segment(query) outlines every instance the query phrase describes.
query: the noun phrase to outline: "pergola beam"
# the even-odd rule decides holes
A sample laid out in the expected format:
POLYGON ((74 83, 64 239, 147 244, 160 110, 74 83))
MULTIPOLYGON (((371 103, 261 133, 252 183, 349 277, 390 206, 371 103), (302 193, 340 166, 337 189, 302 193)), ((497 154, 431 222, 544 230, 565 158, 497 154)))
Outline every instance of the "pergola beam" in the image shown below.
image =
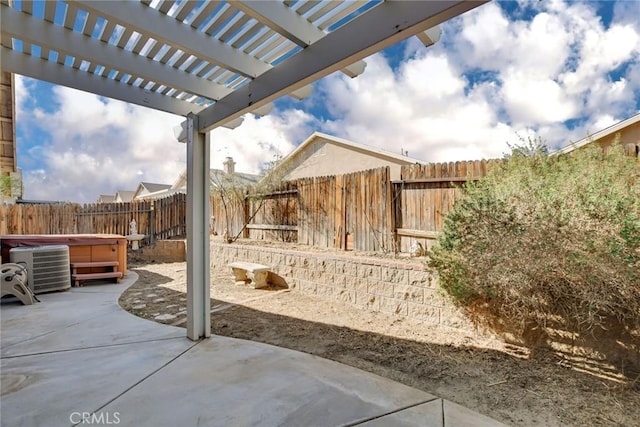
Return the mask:
POLYGON ((201 133, 210 130, 281 97, 400 41, 424 31, 487 2, 483 0, 479 1, 451 1, 415 2, 405 1, 385 2, 352 20, 349 24, 337 29, 287 60, 285 66, 274 68, 199 113, 199 124, 201 133))
POLYGON ((303 17, 290 8, 281 3, 274 2, 254 1, 243 1, 234 1, 233 6, 290 40, 301 47, 306 47, 325 36, 324 32, 316 28, 303 17))
POLYGON ((48 49, 52 50, 110 68, 116 69, 122 72, 141 77, 146 80, 154 81, 179 90, 210 99, 217 100, 229 94, 233 91, 221 85, 194 76, 190 76, 179 70, 108 44, 45 21, 38 19, 9 7, 2 5, 1 10, 2 37, 11 37, 39 45, 48 49))
POLYGON ((49 61, 44 61, 39 58, 17 52, 1 46, 0 55, 3 70, 60 85, 146 107, 183 116, 202 109, 197 105, 157 93, 151 92, 112 80, 91 74, 49 61))
POLYGON ((175 19, 139 2, 72 0, 70 1, 77 4, 80 8, 121 24, 159 42, 176 47, 186 53, 224 68, 251 78, 255 78, 269 69, 270 65, 263 62, 207 35, 175 19))
MULTIPOLYGON (((233 6, 270 28, 274 31, 287 38, 301 47, 305 48, 324 37, 326 33, 314 26, 306 19, 290 8, 280 3, 251 0, 241 0, 233 3, 233 6)), ((364 71, 366 65, 362 60, 343 69, 341 71, 350 77, 355 77, 364 71), (360 70, 360 72, 354 72, 354 70, 360 70)))

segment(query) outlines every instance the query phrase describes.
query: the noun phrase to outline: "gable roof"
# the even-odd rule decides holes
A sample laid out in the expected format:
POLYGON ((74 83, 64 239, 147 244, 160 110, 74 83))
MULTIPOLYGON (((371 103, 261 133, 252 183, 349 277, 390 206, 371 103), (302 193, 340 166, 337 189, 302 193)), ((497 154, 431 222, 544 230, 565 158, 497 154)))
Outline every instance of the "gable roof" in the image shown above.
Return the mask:
POLYGON ((394 153, 374 147, 334 136, 316 131, 311 135, 293 151, 286 158, 293 158, 303 151, 317 139, 321 138, 337 145, 362 151, 373 153, 391 159, 409 163, 424 163, 424 161, 407 156, 394 153))
POLYGON ((621 121, 601 130, 589 135, 581 140, 571 143, 566 146, 550 154, 553 155, 566 154, 590 143, 614 134, 636 123, 640 122, 640 113, 635 115, 621 121))
POLYGON ((114 201, 118 201, 119 198, 121 202, 130 202, 132 201, 135 194, 135 191, 123 190, 118 190, 115 195, 114 200, 114 201))
POLYGON ((397 162, 398 161, 408 164, 424 164, 425 162, 421 160, 399 154, 394 153, 374 147, 358 143, 352 141, 316 131, 312 134, 296 148, 277 164, 270 173, 271 176, 275 172, 284 168, 296 158, 308 149, 313 148, 313 143, 320 139, 336 145, 357 151, 370 154, 397 162))
POLYGON ((141 182, 138 187, 143 187, 150 193, 152 193, 171 188, 171 184, 162 184, 145 182, 141 182))
POLYGON ((100 195, 97 202, 100 203, 110 203, 114 201, 115 200, 115 196, 113 195, 100 195))
MULTIPOLYGON (((210 175, 209 173, 211 187, 219 187, 221 183, 231 180, 233 185, 244 186, 255 184, 260 179, 260 175, 237 172, 232 173, 234 174, 227 174, 224 170, 218 169, 210 169, 210 175)), ((186 187, 186 169, 180 175, 173 185, 171 187, 172 190, 184 190, 186 187)))
POLYGON ((260 176, 246 173, 234 172, 231 174, 226 173, 224 170, 216 169, 210 169, 210 181, 212 186, 219 187, 222 183, 226 182, 230 182, 234 186, 246 186, 254 184, 259 180, 260 176))
POLYGON ((171 184, 163 184, 144 182, 140 182, 135 192, 133 199, 143 199, 156 197, 171 194, 167 191, 171 189, 171 184))

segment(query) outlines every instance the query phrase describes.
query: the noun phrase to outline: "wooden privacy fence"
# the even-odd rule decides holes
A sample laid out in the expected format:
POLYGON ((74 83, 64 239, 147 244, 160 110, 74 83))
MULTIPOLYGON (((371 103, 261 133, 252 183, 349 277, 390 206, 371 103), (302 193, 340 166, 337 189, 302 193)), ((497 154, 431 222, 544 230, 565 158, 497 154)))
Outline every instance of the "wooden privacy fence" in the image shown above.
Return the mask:
POLYGON ((375 251, 393 250, 394 244, 394 227, 393 186, 390 180, 390 168, 380 168, 366 171, 336 176, 305 178, 285 183, 267 194, 259 194, 222 201, 221 194, 213 193, 212 198, 212 211, 214 230, 217 234, 224 234, 228 223, 228 231, 231 236, 237 235, 246 223, 244 237, 259 240, 276 240, 299 243, 321 247, 375 251))
POLYGON ((178 193, 171 196, 159 199, 153 200, 153 216, 152 227, 154 238, 157 239, 186 238, 186 194, 178 193))
POLYGON ((327 248, 354 249, 368 251, 397 251, 408 252, 415 241, 420 242, 426 250, 442 229, 445 216, 452 207, 463 182, 483 177, 495 161, 476 161, 407 166, 402 168, 400 181, 390 181, 390 168, 381 168, 343 175, 300 179, 290 182, 267 194, 237 197, 226 201, 226 210, 219 195, 212 195, 212 209, 215 233, 224 234, 228 222, 230 236, 239 235, 257 240, 280 240, 327 248))
MULTIPOLYGON (((300 243, 319 247, 369 251, 397 251, 408 252, 415 241, 420 242, 425 248, 429 247, 443 226, 443 221, 459 193, 461 184, 468 180, 483 177, 495 161, 473 161, 409 166, 403 167, 400 181, 391 181, 389 167, 335 176, 306 178, 284 183, 265 194, 249 194, 243 189, 213 190, 211 197, 211 228, 216 233, 222 235, 228 230, 230 237, 238 236, 258 240, 274 240, 300 243)), ((186 194, 176 194, 160 200, 122 203, 79 205, 67 204, 37 205, 0 205, 0 234, 64 234, 87 233, 129 234, 129 223, 135 218, 139 234, 147 235, 147 244, 158 238, 186 237, 186 194)))
POLYGON ((81 206, 77 204, 66 204, 0 204, 0 235, 13 234, 77 234, 77 213, 81 206))
POLYGON ((335 247, 348 250, 352 249, 368 251, 389 251, 394 249, 394 227, 393 188, 390 179, 390 169, 387 167, 343 175, 337 179, 337 184, 343 189, 339 207, 343 214, 336 226, 336 230, 340 239, 345 241, 335 241, 335 247))
POLYGON ((289 242, 299 242, 298 228, 299 220, 299 203, 298 190, 295 182, 283 182, 278 188, 266 194, 259 194, 247 197, 246 202, 246 217, 252 219, 246 227, 244 237, 259 240, 275 240, 289 242))
POLYGON ((401 167, 401 180, 393 182, 394 190, 395 223, 396 227, 398 249, 402 252, 409 252, 412 245, 416 242, 420 243, 425 249, 429 248, 437 237, 438 233, 442 231, 445 217, 452 207, 461 190, 461 185, 470 180, 476 180, 485 176, 491 167, 497 164, 502 160, 479 160, 419 165, 410 165, 401 167))
POLYGON ((274 240, 290 242, 297 242, 297 191, 295 183, 283 182, 276 188, 267 193, 255 194, 248 194, 244 188, 228 188, 224 189, 216 188, 212 189, 211 200, 211 229, 214 234, 223 235, 227 231, 231 237, 237 236, 259 240, 274 240))
POLYGON ((148 236, 144 241, 147 245, 158 239, 166 239, 186 236, 186 194, 175 194, 168 197, 151 201, 136 201, 129 203, 65 204, 0 204, 0 235, 5 234, 114 234, 128 235, 131 220, 136 219, 138 233, 148 236))
MULTIPOLYGON (((77 233, 82 234, 96 233, 98 229, 100 233, 125 235, 129 234, 130 223, 132 219, 136 220, 138 233, 152 236, 151 221, 151 201, 137 201, 126 203, 105 203, 87 204, 80 208, 77 214, 77 233)), ((150 238, 148 237, 143 242, 149 243, 150 238)))
POLYGON ((221 236, 227 231, 231 237, 238 235, 256 240, 274 240, 299 243, 321 247, 376 251, 392 249, 394 236, 393 218, 394 210, 392 203, 393 188, 388 167, 338 176, 306 178, 284 183, 267 194, 256 194, 239 197, 231 192, 213 192, 211 199, 213 231, 221 236))

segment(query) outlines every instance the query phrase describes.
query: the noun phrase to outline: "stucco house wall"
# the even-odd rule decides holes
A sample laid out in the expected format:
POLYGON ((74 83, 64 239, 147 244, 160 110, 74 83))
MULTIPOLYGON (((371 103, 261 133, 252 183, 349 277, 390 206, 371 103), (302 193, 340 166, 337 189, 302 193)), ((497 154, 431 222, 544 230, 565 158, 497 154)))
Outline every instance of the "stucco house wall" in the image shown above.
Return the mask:
POLYGON ((632 145, 636 146, 640 145, 640 120, 624 128, 617 131, 616 133, 608 135, 599 139, 598 143, 605 148, 611 145, 615 140, 618 135, 620 136, 620 141, 623 146, 632 145))
POLYGON ((277 169, 279 174, 286 180, 322 176, 336 175, 389 166, 392 179, 400 179, 401 166, 424 162, 410 157, 385 151, 359 144, 350 141, 316 132, 307 139, 295 150, 281 162, 277 169))

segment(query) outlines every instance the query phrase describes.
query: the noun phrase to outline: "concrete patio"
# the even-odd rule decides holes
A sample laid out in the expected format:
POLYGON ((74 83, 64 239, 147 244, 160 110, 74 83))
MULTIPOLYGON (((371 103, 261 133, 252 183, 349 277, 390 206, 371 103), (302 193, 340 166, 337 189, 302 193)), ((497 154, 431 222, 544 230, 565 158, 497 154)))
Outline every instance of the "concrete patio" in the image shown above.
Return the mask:
POLYGON ((303 353, 259 343, 217 336, 196 343, 186 338, 184 329, 159 324, 135 317, 121 309, 117 302, 121 293, 138 278, 130 271, 121 284, 105 284, 75 288, 65 292, 37 295, 41 302, 29 307, 17 303, 3 303, 1 309, 0 369, 2 392, 0 412, 2 426, 58 426, 83 424, 137 426, 354 426, 492 426, 501 424, 487 417, 433 395, 351 367, 303 353))

